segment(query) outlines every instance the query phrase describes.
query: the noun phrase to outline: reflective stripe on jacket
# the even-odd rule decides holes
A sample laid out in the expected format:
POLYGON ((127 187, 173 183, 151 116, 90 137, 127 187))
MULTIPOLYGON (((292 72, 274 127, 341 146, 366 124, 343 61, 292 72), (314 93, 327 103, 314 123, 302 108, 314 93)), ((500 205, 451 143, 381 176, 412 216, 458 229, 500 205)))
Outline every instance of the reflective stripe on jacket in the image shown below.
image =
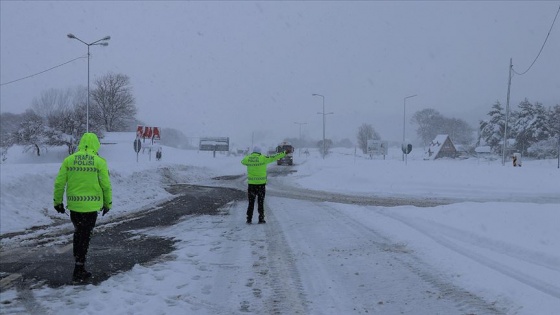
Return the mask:
POLYGON ((91 212, 98 211, 103 207, 112 208, 112 190, 107 163, 103 158, 97 155, 100 145, 98 138, 94 133, 85 133, 82 137, 79 144, 77 152, 65 158, 60 168, 54 183, 54 196, 53 201, 55 205, 63 203, 64 193, 66 189, 66 196, 67 208, 73 211, 80 212, 91 212))
POLYGON ((284 157, 286 154, 285 152, 279 153, 273 156, 265 156, 258 153, 253 152, 253 153, 243 158, 241 162, 243 165, 247 166, 248 180, 248 184, 267 184, 267 164, 271 163, 280 159, 284 157))

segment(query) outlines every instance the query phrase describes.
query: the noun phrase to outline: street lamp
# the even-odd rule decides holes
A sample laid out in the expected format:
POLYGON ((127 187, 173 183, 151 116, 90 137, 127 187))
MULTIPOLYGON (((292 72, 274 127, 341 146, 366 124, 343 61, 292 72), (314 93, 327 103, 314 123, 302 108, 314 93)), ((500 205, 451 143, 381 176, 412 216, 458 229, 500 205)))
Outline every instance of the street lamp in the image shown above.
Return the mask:
MULTIPOLYGON (((294 123, 299 125, 299 137, 300 145, 299 143, 300 147, 302 143, 301 138, 301 129, 302 125, 308 124, 306 123, 298 122, 294 122, 294 123)), ((301 156, 301 147, 299 151, 300 153, 301 156)))
POLYGON ((324 160, 326 153, 325 132, 325 116, 329 114, 334 114, 333 112, 325 113, 325 98, 323 95, 319 94, 312 94, 312 96, 318 96, 322 97, 322 100, 323 108, 322 112, 318 112, 318 114, 322 114, 323 116, 323 153, 322 155, 324 160))
MULTIPOLYGON (((405 135, 406 117, 406 101, 409 97, 410 98, 417 96, 416 93, 415 95, 411 95, 404 98, 403 103, 403 109, 404 107, 403 116, 403 135, 402 144, 404 147, 405 143, 405 135)), ((405 157, 404 151, 402 156, 403 162, 405 157)))
POLYGON ((107 46, 109 45, 106 41, 110 40, 111 36, 106 36, 103 38, 93 42, 89 43, 87 43, 82 40, 74 35, 70 33, 66 36, 71 39, 75 39, 86 45, 88 50, 87 56, 88 62, 88 73, 87 90, 87 94, 86 117, 86 132, 89 132, 89 114, 90 92, 90 46, 94 45, 107 46))

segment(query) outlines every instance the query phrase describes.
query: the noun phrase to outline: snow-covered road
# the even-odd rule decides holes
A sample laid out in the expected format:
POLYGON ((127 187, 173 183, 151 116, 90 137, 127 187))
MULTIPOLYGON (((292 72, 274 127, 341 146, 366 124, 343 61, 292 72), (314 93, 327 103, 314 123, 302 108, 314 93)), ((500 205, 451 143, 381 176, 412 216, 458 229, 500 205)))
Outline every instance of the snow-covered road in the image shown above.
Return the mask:
MULTIPOLYGON (((49 287, 38 282, 26 291, 13 286, 0 292, 0 314, 13 314, 268 314, 510 314, 514 315, 555 314, 560 307, 560 261, 558 255, 558 204, 546 196, 558 196, 555 173, 536 167, 511 172, 507 169, 452 161, 442 163, 474 178, 489 174, 482 182, 502 182, 501 177, 512 177, 507 187, 496 186, 493 192, 480 191, 478 181, 464 182, 450 177, 434 164, 418 164, 405 170, 392 162, 358 161, 338 170, 343 161, 318 160, 288 168, 271 167, 266 201, 267 225, 245 225, 246 202, 243 196, 246 186, 238 159, 203 160, 212 167, 169 164, 155 168, 142 165, 128 169, 122 164, 112 174, 119 199, 115 211, 99 220, 96 239, 103 239, 104 225, 129 220, 146 211, 158 215, 159 204, 174 197, 164 188, 179 184, 234 187, 240 196, 220 208, 219 214, 190 214, 169 226, 127 227, 139 240, 151 235, 173 240, 173 251, 114 274, 96 285, 49 287), (417 189, 408 191, 410 182, 399 179, 412 171, 419 183, 417 189), (451 195, 429 187, 434 174, 440 176, 437 186, 447 185, 451 195), (366 182, 364 173, 375 174, 375 181, 366 182), (516 202, 503 202, 512 196, 524 197, 516 202), (515 185, 521 178, 527 186, 515 185), (388 168, 392 173, 379 177, 388 168)), ((44 247, 52 242, 66 247, 71 238, 69 221, 47 209, 29 212, 37 204, 49 205, 50 186, 57 167, 47 165, 25 165, 26 173, 16 164, 13 173, 3 166, 3 209, 16 209, 2 214, 14 223, 6 225, 12 233, 2 234, 3 251, 23 239, 28 247, 36 238, 44 247), (17 200, 22 187, 28 186, 39 195, 23 207, 5 200, 17 200), (28 177, 38 172, 41 177, 28 177), (33 220, 23 220, 33 214, 33 220), (27 231, 18 226, 30 226, 27 231)), ((51 263, 71 264, 71 257, 52 258, 51 263)), ((100 247, 92 248, 93 266, 104 261, 95 260, 100 247)), ((3 273, 1 282, 18 281, 3 273)), ((180 159, 196 161, 196 153, 180 159)), ((196 188, 185 191, 196 199, 196 188)), ((177 206, 195 204, 182 200, 177 206)))
MULTIPOLYGON (((222 216, 202 216, 190 218, 172 227, 143 231, 148 234, 162 236, 175 235, 179 241, 171 259, 148 267, 135 267, 143 276, 132 279, 127 273, 113 277, 104 284, 112 287, 110 291, 120 291, 116 297, 127 291, 165 296, 162 307, 168 309, 170 303, 180 305, 197 314, 351 314, 379 313, 387 314, 502 314, 507 312, 493 305, 495 301, 488 301, 453 284, 453 280, 426 263, 404 244, 395 242, 379 232, 367 222, 360 222, 331 203, 313 202, 274 197, 267 197, 268 223, 264 225, 245 225, 245 204, 237 202, 222 210, 222 216)), ((130 310, 131 305, 123 305, 121 311, 130 310)))
POLYGON ((482 298, 455 285, 449 277, 424 261, 404 243, 400 243, 379 232, 374 220, 360 220, 360 211, 371 211, 372 216, 384 216, 383 210, 358 206, 341 206, 335 203, 311 201, 269 196, 266 202, 268 224, 244 224, 246 204, 242 202, 233 202, 222 208, 219 215, 191 216, 172 226, 143 229, 134 233, 174 238, 176 250, 147 265, 137 265, 130 271, 115 275, 98 286, 47 288, 37 290, 35 294, 20 295, 21 304, 3 308, 2 313, 19 313, 22 309, 47 313, 70 314, 75 312, 78 304, 87 312, 111 312, 117 314, 151 314, 154 309, 164 310, 164 313, 181 313, 181 309, 196 314, 361 314, 373 313, 386 314, 506 314, 505 310, 482 298), (354 217, 352 208, 359 213, 354 217), (74 301, 69 308, 68 301, 74 301))
POLYGON ((487 301, 454 285, 451 280, 436 269, 427 264, 403 243, 399 243, 380 232, 370 220, 366 221, 354 218, 346 211, 340 209, 336 204, 319 202, 304 202, 281 198, 271 198, 268 202, 276 219, 289 243, 304 285, 305 294, 313 297, 313 301, 307 305, 311 314, 377 313, 382 314, 470 314, 497 314, 502 313, 487 301))

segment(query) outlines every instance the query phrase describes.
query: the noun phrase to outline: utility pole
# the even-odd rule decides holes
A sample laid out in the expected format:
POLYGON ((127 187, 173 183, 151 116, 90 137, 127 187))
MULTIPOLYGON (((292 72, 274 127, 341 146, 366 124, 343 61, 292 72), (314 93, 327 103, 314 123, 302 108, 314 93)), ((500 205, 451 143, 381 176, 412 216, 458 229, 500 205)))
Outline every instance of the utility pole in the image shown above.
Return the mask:
MULTIPOLYGON (((406 130, 405 125, 406 127, 406 100, 409 98, 415 97, 418 95, 414 94, 416 95, 412 95, 404 97, 403 104, 403 133, 402 146, 404 146, 406 145, 405 140, 405 136, 406 130)), ((402 160, 405 161, 405 156, 404 151, 402 155, 402 160)))
MULTIPOLYGON (((299 143, 300 147, 302 144, 302 140, 301 131, 302 125, 308 124, 306 123, 298 122, 294 122, 294 123, 299 125, 299 139, 300 145, 299 143)), ((299 156, 301 156, 301 146, 299 149, 299 156)))
POLYGON ((504 128, 504 129, 502 157, 502 164, 504 167, 505 163, 507 146, 507 133, 509 117, 510 91, 511 84, 512 70, 512 58, 510 58, 509 70, 508 87, 507 91, 506 112, 504 128))

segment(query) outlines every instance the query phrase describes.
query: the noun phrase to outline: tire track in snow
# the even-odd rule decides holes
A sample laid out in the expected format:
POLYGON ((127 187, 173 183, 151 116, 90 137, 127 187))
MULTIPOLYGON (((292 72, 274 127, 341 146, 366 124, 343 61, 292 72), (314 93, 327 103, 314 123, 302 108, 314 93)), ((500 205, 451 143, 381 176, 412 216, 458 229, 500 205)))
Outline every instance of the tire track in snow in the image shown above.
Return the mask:
POLYGON ((432 307, 437 304, 439 309, 445 313, 454 313, 458 311, 462 314, 504 314, 507 312, 497 308, 493 303, 486 301, 480 297, 457 286, 452 283, 413 253, 401 244, 393 242, 390 238, 380 233, 371 227, 362 223, 338 210, 328 203, 323 203, 318 205, 339 223, 350 227, 354 230, 356 234, 367 238, 370 234, 371 243, 378 248, 379 251, 384 253, 389 256, 391 260, 396 261, 392 270, 387 272, 402 275, 407 279, 407 287, 414 287, 417 291, 407 296, 407 300, 398 302, 405 304, 415 304, 416 311, 421 312, 422 307, 427 307, 423 304, 428 303, 432 307), (418 283, 413 276, 406 276, 407 272, 411 272, 429 286, 418 283), (426 292, 430 296, 430 300, 426 302, 426 292), (432 286, 432 290, 426 289, 432 286))
POLYGON ((415 219, 418 225, 424 226, 424 230, 434 231, 451 239, 457 240, 477 247, 482 248, 508 256, 529 263, 547 268, 554 271, 560 272, 560 259, 557 258, 538 251, 533 251, 508 243, 495 240, 477 235, 439 223, 419 218, 420 219, 415 219))
MULTIPOLYGON (((477 253, 458 243, 462 238, 455 233, 445 232, 438 232, 438 229, 430 228, 426 223, 422 224, 408 220, 394 213, 383 212, 379 212, 379 214, 390 218, 400 222, 410 227, 427 236, 439 244, 470 259, 490 268, 500 273, 523 283, 541 292, 560 299, 560 287, 553 284, 538 280, 524 272, 511 267, 483 255, 477 253)), ((530 262, 534 259, 528 259, 524 255, 522 259, 530 262)), ((488 249, 495 250, 495 246, 487 246, 488 249)), ((514 258, 515 255, 506 254, 514 258)), ((471 242, 471 245, 479 246, 471 242)), ((557 266, 552 267, 557 270, 557 266)))
POLYGON ((270 275, 274 294, 268 303, 270 304, 269 314, 309 314, 307 307, 302 284, 298 271, 295 265, 295 261, 293 253, 286 240, 274 214, 275 211, 271 211, 267 202, 265 208, 268 219, 265 228, 266 238, 268 246, 268 264, 270 268, 270 275))
POLYGON ((246 201, 233 203, 226 211, 230 216, 219 224, 219 228, 224 230, 222 233, 223 239, 218 246, 220 247, 217 260, 223 263, 233 264, 234 268, 216 268, 210 300, 220 299, 216 306, 232 305, 230 309, 225 311, 213 312, 213 314, 268 314, 272 315, 287 314, 308 314, 299 275, 293 261, 293 255, 273 214, 268 204, 265 204, 268 223, 247 225, 245 221, 246 201), (239 287, 231 293, 227 288, 233 286, 239 287), (231 278, 232 269, 237 276, 231 278))

